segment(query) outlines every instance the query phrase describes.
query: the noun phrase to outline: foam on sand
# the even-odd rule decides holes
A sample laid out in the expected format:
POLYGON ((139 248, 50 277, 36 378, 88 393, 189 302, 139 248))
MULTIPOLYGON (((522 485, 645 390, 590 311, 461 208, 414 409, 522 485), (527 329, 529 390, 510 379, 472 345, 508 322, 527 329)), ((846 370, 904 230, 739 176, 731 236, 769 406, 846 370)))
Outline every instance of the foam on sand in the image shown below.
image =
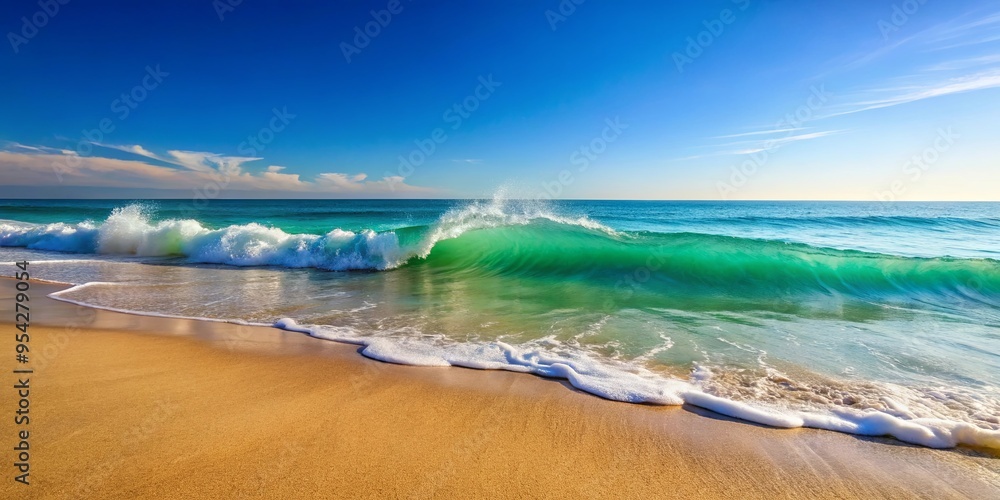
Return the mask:
MULTIPOLYGON (((704 389, 703 381, 711 377, 701 368, 695 370, 687 381, 665 377, 635 366, 608 360, 599 360, 580 352, 551 352, 536 341, 515 345, 499 341, 454 343, 433 337, 418 338, 411 336, 393 338, 364 336, 349 326, 302 325, 290 318, 282 318, 270 326, 288 331, 302 333, 321 339, 364 346, 361 352, 366 357, 390 363, 418 366, 454 366, 478 369, 511 371, 567 380, 573 387, 597 396, 615 401, 673 406, 688 404, 734 418, 777 428, 813 428, 866 436, 890 436, 905 442, 933 448, 950 448, 961 445, 1000 449, 1000 430, 982 428, 971 423, 935 418, 907 418, 872 409, 835 408, 823 413, 752 404, 711 394, 704 389)), ((61 296, 92 286, 118 285, 113 283, 93 282, 74 286, 48 295, 54 299, 83 306, 124 313, 261 326, 266 325, 233 319, 197 318, 96 306, 61 296)))
POLYGON ((750 404, 713 395, 702 390, 697 382, 671 379, 640 369, 596 360, 584 354, 554 355, 532 345, 516 346, 502 342, 434 343, 410 338, 362 337, 348 327, 301 326, 291 318, 283 318, 275 323, 274 327, 307 334, 322 339, 363 345, 362 355, 390 363, 424 366, 458 366, 470 368, 515 371, 566 380, 576 388, 606 399, 625 402, 670 405, 690 404, 738 419, 779 428, 814 428, 867 436, 891 436, 902 441, 933 448, 948 448, 965 445, 1000 449, 1000 430, 985 429, 969 423, 927 418, 906 419, 875 410, 861 411, 844 408, 824 414, 750 404))

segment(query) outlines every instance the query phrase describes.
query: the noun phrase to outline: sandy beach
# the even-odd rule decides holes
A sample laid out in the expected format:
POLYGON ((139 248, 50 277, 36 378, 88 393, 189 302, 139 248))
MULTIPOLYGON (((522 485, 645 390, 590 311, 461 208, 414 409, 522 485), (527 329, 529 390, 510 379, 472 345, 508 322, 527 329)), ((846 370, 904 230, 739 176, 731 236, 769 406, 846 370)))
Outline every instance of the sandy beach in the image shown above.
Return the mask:
MULTIPOLYGON (((61 286, 32 283, 31 485, 14 483, 9 450, 0 494, 2 498, 268 497, 495 498, 559 497, 836 498, 996 498, 1000 487, 1000 458, 982 449, 931 450, 881 438, 867 438, 810 429, 779 430, 737 421, 692 407, 663 407, 610 402, 575 390, 560 381, 506 372, 400 366, 365 359, 354 347, 270 328, 123 314, 80 307, 44 297, 61 286)), ((13 351, 13 282, 5 279, 0 302, 13 351)), ((8 450, 16 437, 12 417, 0 418, 0 433, 8 450)), ((13 359, 6 360, 4 385, 16 384, 13 359)), ((10 390, 4 391, 5 412, 13 412, 10 390)))

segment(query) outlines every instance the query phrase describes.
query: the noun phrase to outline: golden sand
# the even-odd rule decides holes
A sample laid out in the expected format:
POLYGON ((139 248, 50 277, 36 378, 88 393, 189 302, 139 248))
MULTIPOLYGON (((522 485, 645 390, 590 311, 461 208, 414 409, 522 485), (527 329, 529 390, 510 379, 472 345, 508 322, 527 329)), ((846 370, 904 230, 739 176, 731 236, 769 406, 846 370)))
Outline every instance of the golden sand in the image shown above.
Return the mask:
MULTIPOLYGON (((576 391, 563 382, 521 374, 463 369, 398 366, 365 359, 352 347, 275 329, 122 314, 79 307, 42 297, 58 288, 35 283, 32 288, 31 463, 30 487, 14 483, 13 367, 13 324, 0 324, 9 339, 4 348, 0 443, 6 451, 0 498, 167 498, 292 497, 651 498, 996 498, 1000 493, 1000 458, 975 450, 930 450, 895 442, 806 429, 778 430, 736 421, 703 410, 615 403, 576 391)), ((10 318, 12 285, 0 292, 4 317, 10 318)))

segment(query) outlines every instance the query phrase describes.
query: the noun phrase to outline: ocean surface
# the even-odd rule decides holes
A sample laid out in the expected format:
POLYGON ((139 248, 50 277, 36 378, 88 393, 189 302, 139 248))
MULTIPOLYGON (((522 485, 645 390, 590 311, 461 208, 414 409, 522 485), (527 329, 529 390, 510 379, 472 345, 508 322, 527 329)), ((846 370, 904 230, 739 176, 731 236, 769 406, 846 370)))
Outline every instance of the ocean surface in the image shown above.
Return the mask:
POLYGON ((490 200, 160 201, 0 200, 0 260, 12 276, 14 260, 30 260, 31 277, 77 284, 55 298, 114 310, 272 325, 321 338, 363 345, 365 356, 396 363, 508 370, 561 378, 594 395, 620 401, 669 405, 690 404, 745 420, 778 427, 812 427, 863 435, 886 435, 931 448, 964 444, 1000 448, 1000 203, 970 203, 530 201, 508 199, 500 193, 490 200))

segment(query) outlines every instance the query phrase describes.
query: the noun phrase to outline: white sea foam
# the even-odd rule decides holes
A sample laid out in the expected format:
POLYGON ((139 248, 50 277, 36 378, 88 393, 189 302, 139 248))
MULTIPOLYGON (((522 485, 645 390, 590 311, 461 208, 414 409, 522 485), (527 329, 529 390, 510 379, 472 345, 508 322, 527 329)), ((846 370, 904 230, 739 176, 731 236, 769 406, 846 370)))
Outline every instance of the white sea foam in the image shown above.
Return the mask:
POLYGON ((458 366, 471 368, 514 371, 567 380, 574 387, 603 398, 622 402, 673 405, 689 404, 738 419, 779 428, 814 428, 867 436, 891 436, 902 441, 934 448, 947 448, 964 445, 1000 448, 1000 430, 982 428, 970 423, 931 418, 906 418, 875 410, 836 409, 826 413, 796 410, 729 399, 705 392, 702 383, 711 377, 704 368, 696 369, 688 381, 668 378, 631 365, 609 361, 601 361, 580 352, 553 352, 540 346, 540 340, 516 346, 499 341, 487 342, 441 343, 410 337, 391 338, 363 336, 349 327, 311 326, 300 325, 289 317, 274 323, 277 328, 305 333, 318 338, 363 345, 362 354, 373 359, 400 364, 424 366, 458 366))

